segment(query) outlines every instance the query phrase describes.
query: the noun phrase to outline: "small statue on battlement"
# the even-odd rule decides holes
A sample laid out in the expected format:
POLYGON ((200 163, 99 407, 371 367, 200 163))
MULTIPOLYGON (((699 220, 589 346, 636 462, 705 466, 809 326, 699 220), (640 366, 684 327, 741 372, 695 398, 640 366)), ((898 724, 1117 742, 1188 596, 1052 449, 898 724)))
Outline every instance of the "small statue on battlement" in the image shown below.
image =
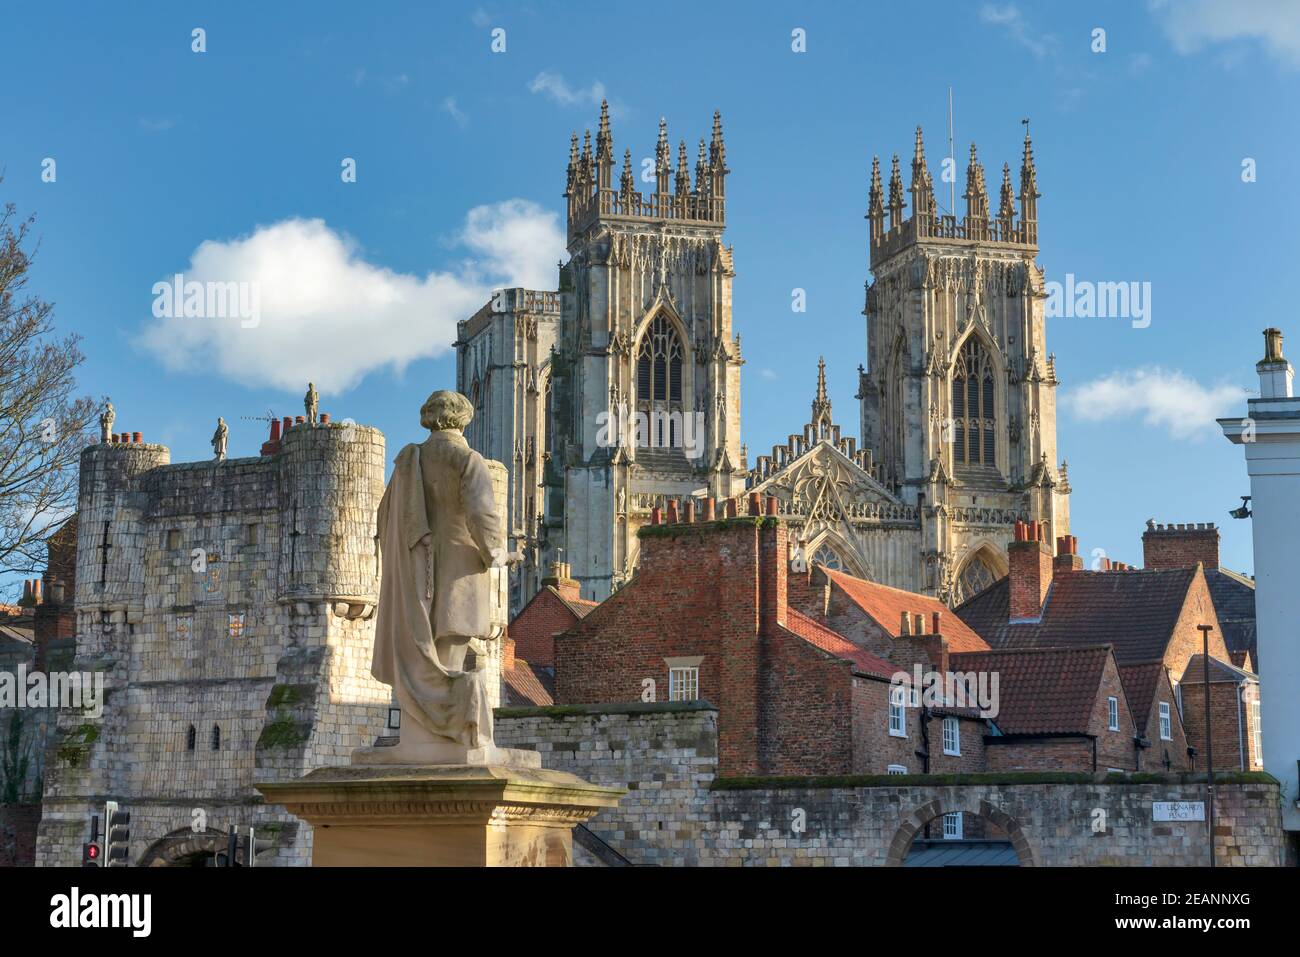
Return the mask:
POLYGON ((111 440, 112 431, 116 416, 115 410, 109 398, 105 396, 105 402, 103 410, 99 417, 99 423, 101 427, 101 442, 108 444, 111 440))
POLYGON ((229 430, 223 418, 219 417, 217 427, 212 438, 211 442, 214 452, 216 461, 223 461, 226 457, 227 452, 228 434, 229 430))
POLYGON ((311 425, 317 424, 318 416, 319 395, 313 383, 309 382, 308 389, 304 398, 304 403, 307 423, 311 425))

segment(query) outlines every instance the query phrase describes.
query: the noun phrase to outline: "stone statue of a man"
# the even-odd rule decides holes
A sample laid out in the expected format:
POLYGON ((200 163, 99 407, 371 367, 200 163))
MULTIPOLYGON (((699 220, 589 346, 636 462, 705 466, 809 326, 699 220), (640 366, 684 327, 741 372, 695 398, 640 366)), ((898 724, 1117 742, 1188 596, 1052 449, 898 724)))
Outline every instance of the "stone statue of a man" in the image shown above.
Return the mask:
POLYGON ((217 427, 211 441, 216 461, 222 461, 225 459, 227 451, 228 433, 228 428, 223 418, 219 417, 217 427))
POLYGON ((368 749, 363 761, 436 764, 525 763, 537 766, 536 757, 515 762, 516 752, 494 748, 491 706, 479 672, 464 670, 470 642, 495 638, 490 621, 490 569, 514 559, 504 552, 504 535, 488 470, 480 454, 470 448, 462 433, 474 415, 469 399, 454 391, 433 392, 421 409, 421 424, 433 433, 424 443, 402 448, 378 510, 377 529, 382 569, 372 669, 374 678, 393 687, 402 715, 399 744, 395 747, 368 749))
POLYGON ((312 382, 309 382, 308 389, 304 397, 304 401, 306 420, 308 424, 316 425, 318 418, 319 394, 312 382))
POLYGON ((104 407, 99 417, 99 421, 101 428, 101 442, 108 444, 111 440, 112 430, 116 417, 115 410, 110 400, 106 397, 104 407))

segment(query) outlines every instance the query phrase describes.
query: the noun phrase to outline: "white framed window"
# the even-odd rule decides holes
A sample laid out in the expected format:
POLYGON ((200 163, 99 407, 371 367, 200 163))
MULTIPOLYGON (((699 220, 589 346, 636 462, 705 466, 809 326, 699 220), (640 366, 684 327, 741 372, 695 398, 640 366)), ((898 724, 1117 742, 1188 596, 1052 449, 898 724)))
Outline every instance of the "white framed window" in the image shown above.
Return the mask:
POLYGON ((906 689, 901 686, 896 685, 890 687, 888 721, 888 731, 890 736, 901 737, 906 737, 905 704, 907 693, 906 689))
POLYGON ((1249 711, 1251 727, 1251 743, 1253 759, 1253 763, 1263 766, 1261 716, 1261 708, 1260 701, 1257 697, 1249 702, 1249 711))
POLYGON ((905 765, 892 764, 887 767, 887 774, 892 775, 901 775, 909 773, 905 765))
POLYGON ((943 814, 943 838, 946 840, 961 840, 963 836, 963 832, 962 811, 943 814))
POLYGON ((1118 699, 1114 696, 1109 696, 1108 701, 1109 730, 1114 731, 1119 731, 1119 718, 1118 699))
POLYGON ((961 755, 960 744, 960 728, 958 719, 954 717, 945 717, 943 721, 942 732, 943 750, 945 754, 957 756, 961 755))
POLYGON ((1169 702, 1160 701, 1159 706, 1159 718, 1160 736, 1162 740, 1172 740, 1171 711, 1169 702))
POLYGON ((672 667, 669 671, 669 701, 693 701, 698 699, 699 693, 699 667, 672 667))

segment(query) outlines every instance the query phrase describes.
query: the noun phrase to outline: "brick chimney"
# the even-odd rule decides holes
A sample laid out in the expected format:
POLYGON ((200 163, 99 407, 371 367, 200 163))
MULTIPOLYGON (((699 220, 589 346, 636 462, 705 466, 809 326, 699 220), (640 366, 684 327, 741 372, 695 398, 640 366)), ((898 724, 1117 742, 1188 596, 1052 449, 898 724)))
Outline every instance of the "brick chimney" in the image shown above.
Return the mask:
POLYGON ((1144 568, 1158 570, 1193 567, 1199 562, 1207 569, 1216 569, 1220 567, 1219 551, 1220 533, 1214 523, 1168 524, 1158 524, 1149 520, 1143 536, 1144 568))
POLYGON ((553 586, 562 597, 568 600, 576 600, 581 598, 581 588, 580 583, 571 577, 570 564, 553 560, 548 567, 549 575, 542 579, 542 586, 553 586))
POLYGON ((1013 621, 1023 619, 1039 619, 1042 605, 1053 576, 1053 559, 1050 549, 1043 540, 1044 528, 1037 522, 1017 522, 1014 531, 1015 538, 1008 546, 1009 574, 1009 618, 1013 621))
POLYGON ((1057 536, 1057 554, 1053 563, 1053 577, 1072 571, 1078 571, 1083 569, 1083 560, 1077 553, 1077 538, 1071 535, 1057 536))
POLYGON ((516 655, 516 651, 515 640, 509 636, 508 632, 502 639, 502 655, 501 666, 502 672, 512 671, 515 667, 516 655))

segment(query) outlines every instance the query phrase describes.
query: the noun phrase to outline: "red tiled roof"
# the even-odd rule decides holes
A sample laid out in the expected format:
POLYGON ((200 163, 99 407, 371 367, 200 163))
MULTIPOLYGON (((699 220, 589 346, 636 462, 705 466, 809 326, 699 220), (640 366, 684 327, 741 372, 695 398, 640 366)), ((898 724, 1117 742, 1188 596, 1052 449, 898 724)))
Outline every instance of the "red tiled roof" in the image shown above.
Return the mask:
POLYGON ((792 608, 787 610, 786 630, 823 651, 853 664, 855 672, 889 680, 898 669, 884 660, 874 655, 818 622, 792 608))
POLYGON ((548 585, 539 590, 509 625, 509 633, 516 643, 516 654, 526 660, 542 667, 552 667, 554 663, 553 636, 564 631, 589 613, 600 603, 577 598, 566 598, 553 586, 548 585))
POLYGON ((950 657, 952 671, 997 673, 998 677, 997 714, 991 719, 1003 734, 1083 734, 1088 732, 1110 651, 1108 646, 1048 648, 958 653, 950 657))
POLYGON ((935 598, 859 579, 841 572, 825 569, 829 580, 892 636, 899 631, 903 611, 925 615, 927 631, 931 628, 933 612, 941 613, 941 635, 947 639, 950 652, 971 652, 989 649, 989 644, 964 621, 953 614, 951 609, 935 598))
POLYGON ((1119 671, 1121 682, 1133 716, 1134 722, 1140 731, 1144 731, 1151 711, 1151 705, 1164 673, 1164 664, 1160 661, 1141 664, 1120 666, 1119 671))
POLYGON ((1112 643, 1117 664, 1128 665, 1162 660, 1197 572, 1195 568, 1096 572, 1076 571, 1057 576, 1049 587, 1040 622, 1008 624, 1009 579, 1005 577, 958 607, 955 613, 993 647, 1003 649, 1078 646, 1094 646, 1100 643, 1112 643))
POLYGON ((502 705, 509 707, 549 706, 554 704, 554 680, 552 675, 544 669, 534 667, 527 662, 517 658, 513 669, 503 672, 505 684, 506 698, 502 705))

